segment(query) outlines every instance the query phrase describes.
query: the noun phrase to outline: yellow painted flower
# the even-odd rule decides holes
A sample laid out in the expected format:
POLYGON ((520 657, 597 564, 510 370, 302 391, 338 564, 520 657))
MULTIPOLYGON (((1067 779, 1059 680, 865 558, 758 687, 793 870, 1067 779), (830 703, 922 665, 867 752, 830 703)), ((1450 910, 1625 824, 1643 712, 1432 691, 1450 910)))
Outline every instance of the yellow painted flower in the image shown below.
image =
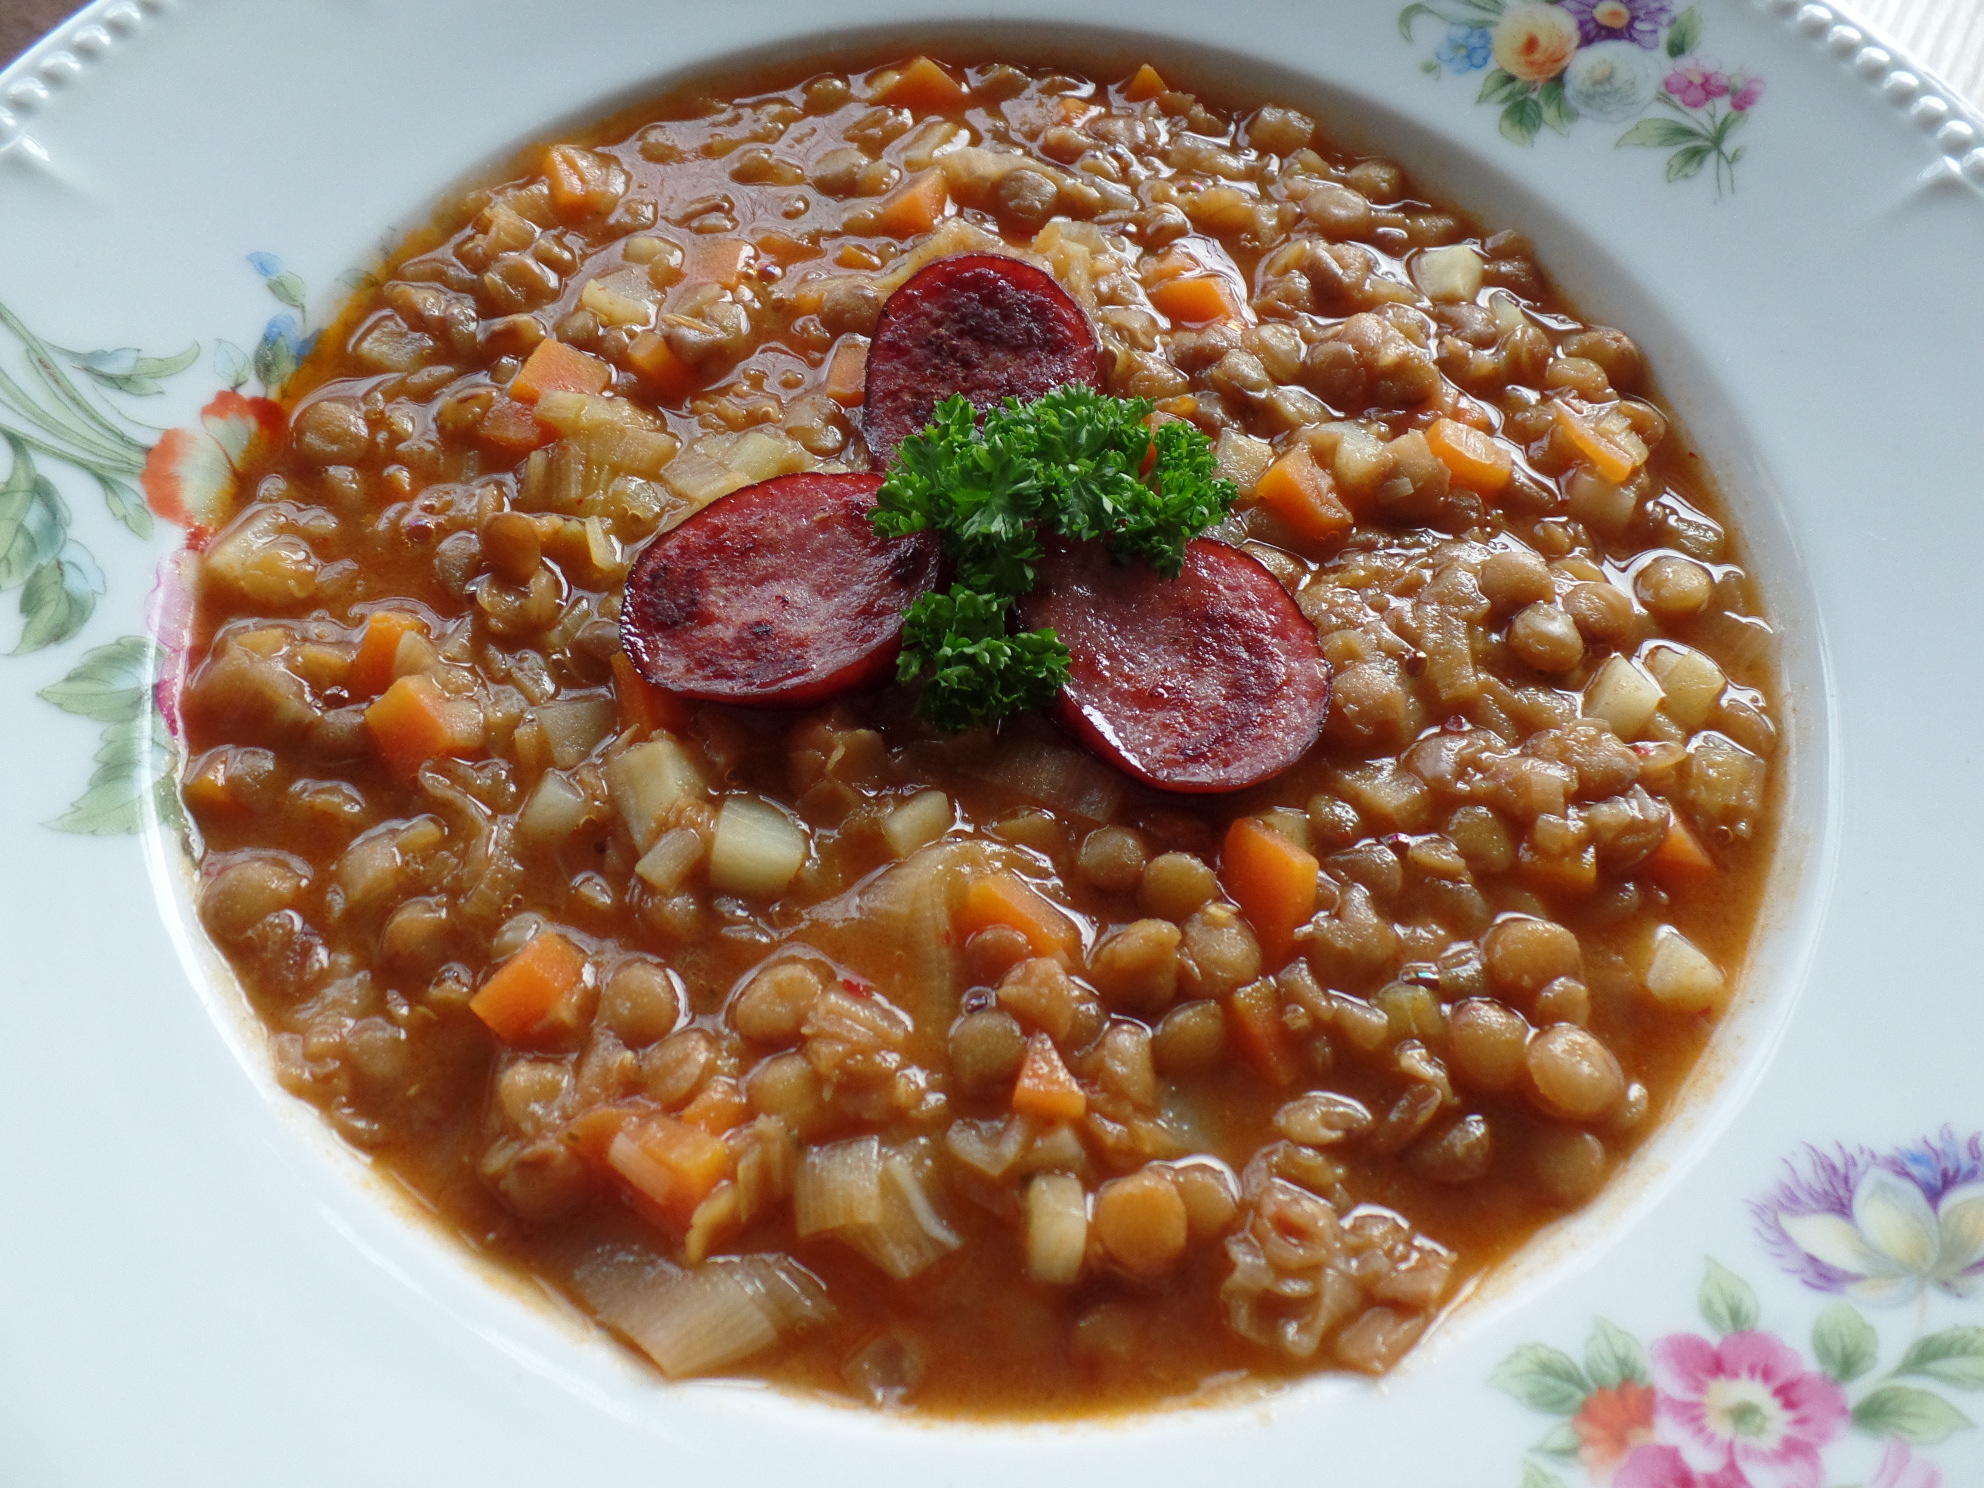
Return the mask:
POLYGON ((1493 33, 1493 54, 1496 64, 1516 80, 1529 83, 1542 83, 1563 71, 1578 47, 1579 35, 1575 21, 1558 5, 1526 0, 1510 7, 1498 22, 1493 33))

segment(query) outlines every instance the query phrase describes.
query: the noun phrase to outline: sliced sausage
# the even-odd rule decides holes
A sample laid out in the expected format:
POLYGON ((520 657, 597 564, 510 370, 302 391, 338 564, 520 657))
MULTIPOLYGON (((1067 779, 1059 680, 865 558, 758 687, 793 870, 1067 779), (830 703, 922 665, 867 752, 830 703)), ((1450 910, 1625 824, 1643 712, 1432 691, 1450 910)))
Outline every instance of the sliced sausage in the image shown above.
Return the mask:
POLYGON ((647 545, 631 568, 623 601, 621 628, 623 648, 643 676, 664 689, 701 699, 760 706, 805 706, 885 679, 899 650, 904 608, 934 585, 940 560, 938 540, 929 532, 884 539, 868 522, 880 477, 863 474, 796 474, 767 480, 724 496, 647 545))
POLYGON ((1239 549, 1206 538, 1190 541, 1179 577, 1166 580, 1143 562, 1118 563, 1099 542, 1058 548, 1040 564, 1038 587, 1021 602, 1024 625, 1052 627, 1071 654, 1071 674, 1057 704, 1064 722, 1095 752, 1148 783, 1172 791, 1204 793, 1240 790, 1280 773, 1301 758, 1317 740, 1328 702, 1329 672, 1314 629, 1267 568, 1239 549))
POLYGON ((964 254, 931 262, 897 288, 884 305, 867 358, 864 428, 869 448, 878 461, 886 461, 904 438, 925 428, 937 403, 956 393, 983 410, 1011 395, 1027 402, 1071 381, 1100 387, 1098 342, 1086 315, 1049 274, 1021 260, 996 254, 964 254))

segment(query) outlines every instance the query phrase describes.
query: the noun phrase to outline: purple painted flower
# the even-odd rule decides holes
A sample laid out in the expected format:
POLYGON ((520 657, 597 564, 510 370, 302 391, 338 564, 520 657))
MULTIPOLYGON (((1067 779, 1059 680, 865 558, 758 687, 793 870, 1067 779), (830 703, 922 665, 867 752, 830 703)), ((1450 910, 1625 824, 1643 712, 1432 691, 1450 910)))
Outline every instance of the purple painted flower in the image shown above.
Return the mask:
POLYGON ((1865 1148, 1829 1152, 1807 1145, 1802 1162, 1786 1161, 1786 1176, 1773 1192, 1751 1206, 1764 1245, 1783 1268, 1813 1289, 1845 1293, 1867 1303, 1905 1302, 1932 1286, 1960 1299, 1984 1290, 1984 1135, 1973 1135, 1965 1143, 1947 1126, 1934 1137, 1880 1157, 1865 1148))
POLYGON ((1799 1354, 1771 1334, 1740 1330, 1715 1341, 1692 1334, 1675 1334, 1655 1341, 1649 1352, 1656 1393, 1656 1418, 1659 1435, 1704 1482, 1720 1485, 1721 1477, 1756 1488, 1824 1488, 1820 1449, 1839 1435, 1850 1417, 1844 1394, 1828 1376, 1808 1368, 1799 1354))
POLYGON ((1716 63, 1706 58, 1690 57, 1680 61, 1665 79, 1663 85, 1668 93, 1687 108, 1703 108, 1712 101, 1729 94, 1729 80, 1716 63))
POLYGON ((1745 112, 1754 106, 1763 93, 1765 84, 1762 77, 1754 73, 1739 70, 1730 73, 1728 77, 1730 107, 1737 112, 1745 112))
POLYGON ((1587 46, 1603 41, 1628 40, 1644 48, 1654 48, 1659 44, 1662 28, 1672 19, 1673 0, 1562 0, 1562 8, 1577 24, 1581 42, 1587 46))

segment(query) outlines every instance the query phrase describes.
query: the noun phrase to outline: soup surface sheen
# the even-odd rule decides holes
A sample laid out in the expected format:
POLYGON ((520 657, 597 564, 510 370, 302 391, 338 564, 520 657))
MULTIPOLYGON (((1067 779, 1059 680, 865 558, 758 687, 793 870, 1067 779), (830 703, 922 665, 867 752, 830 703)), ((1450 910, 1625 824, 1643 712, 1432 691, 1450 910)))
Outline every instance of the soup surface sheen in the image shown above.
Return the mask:
POLYGON ((1292 108, 1220 109, 1144 70, 1117 83, 1002 63, 944 68, 925 62, 708 84, 524 156, 505 180, 464 193, 392 258, 290 385, 285 436, 204 546, 184 792, 202 841, 200 912, 269 1029, 280 1078, 478 1248, 553 1286, 675 1375, 728 1371, 937 1414, 1050 1415, 1147 1405, 1316 1369, 1385 1370, 1469 1280, 1598 1190, 1675 1099, 1744 963, 1770 838, 1771 638, 1715 500, 1654 402, 1637 346, 1554 297, 1523 240, 1417 198, 1392 163, 1339 153, 1292 108), (782 474, 864 468, 863 357, 887 294, 927 262, 989 251, 1046 268, 1094 323, 1105 389, 1204 430, 1241 498, 1213 537, 1245 547, 1296 600, 1333 672, 1323 737, 1291 770, 1235 795, 1172 795, 1131 780, 1040 715, 944 736, 894 684, 795 712, 690 703, 647 686, 620 649, 621 585, 643 544, 730 491, 782 474))

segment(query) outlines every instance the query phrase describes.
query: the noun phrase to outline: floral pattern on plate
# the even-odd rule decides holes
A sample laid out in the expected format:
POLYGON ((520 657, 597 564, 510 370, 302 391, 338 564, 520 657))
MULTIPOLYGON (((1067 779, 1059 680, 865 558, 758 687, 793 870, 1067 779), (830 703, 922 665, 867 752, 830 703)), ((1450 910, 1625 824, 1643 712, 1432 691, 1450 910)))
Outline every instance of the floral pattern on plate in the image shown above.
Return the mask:
POLYGON ((1423 0, 1405 7, 1398 20, 1407 41, 1419 42, 1422 20, 1446 26, 1422 70, 1433 76, 1485 73, 1477 101, 1498 107, 1500 133, 1518 144, 1530 145, 1544 127, 1565 135, 1580 118, 1614 124, 1630 122, 1615 144, 1667 151, 1666 181, 1686 180, 1711 167, 1718 194, 1734 185, 1734 170, 1746 149, 1732 140, 1749 119, 1765 91, 1762 75, 1748 68, 1728 68, 1699 50, 1705 25, 1698 5, 1677 12, 1673 0, 1423 0))
MULTIPOLYGON (((283 429, 283 412, 273 400, 317 339, 307 326, 304 282, 271 254, 257 252, 247 259, 282 309, 269 318, 251 352, 224 340, 213 343, 213 367, 224 386, 201 410, 196 426, 160 430, 133 415, 138 400, 158 396, 200 358, 198 342, 170 356, 152 356, 132 347, 80 352, 45 339, 0 305, 0 441, 9 460, 0 479, 0 593, 18 592, 21 625, 12 654, 23 655, 65 645, 79 635, 106 589, 102 568, 74 531, 74 512, 47 471, 59 466, 97 485, 109 514, 139 539, 153 536, 157 518, 182 528, 193 546, 231 512, 238 475, 283 429)), ((177 667, 173 649, 184 632, 190 600, 182 548, 162 560, 146 616, 150 634, 125 636, 86 651, 66 675, 37 694, 58 708, 102 725, 93 769, 85 789, 51 827, 85 835, 119 835, 138 831, 148 794, 167 823, 179 821, 174 791, 177 667)))
POLYGON ((1838 1297, 1818 1311, 1802 1341, 1765 1328, 1757 1290, 1711 1257, 1697 1299, 1706 1331, 1679 1330, 1643 1343, 1603 1317, 1595 1321, 1581 1360, 1542 1342, 1520 1346, 1496 1370, 1492 1381, 1532 1409, 1562 1418, 1525 1458, 1521 1488, 1563 1488, 1571 1464, 1592 1484, 1624 1488, 1951 1488, 1929 1450, 1975 1424, 1949 1395, 1984 1389, 1984 1325, 1929 1326, 1932 1300, 1969 1301, 1984 1289, 1984 1133, 1960 1138, 1948 1126, 1930 1138, 1881 1155, 1863 1147, 1806 1148, 1787 1161, 1778 1186, 1750 1206, 1759 1239, 1773 1261, 1809 1290, 1838 1297))

